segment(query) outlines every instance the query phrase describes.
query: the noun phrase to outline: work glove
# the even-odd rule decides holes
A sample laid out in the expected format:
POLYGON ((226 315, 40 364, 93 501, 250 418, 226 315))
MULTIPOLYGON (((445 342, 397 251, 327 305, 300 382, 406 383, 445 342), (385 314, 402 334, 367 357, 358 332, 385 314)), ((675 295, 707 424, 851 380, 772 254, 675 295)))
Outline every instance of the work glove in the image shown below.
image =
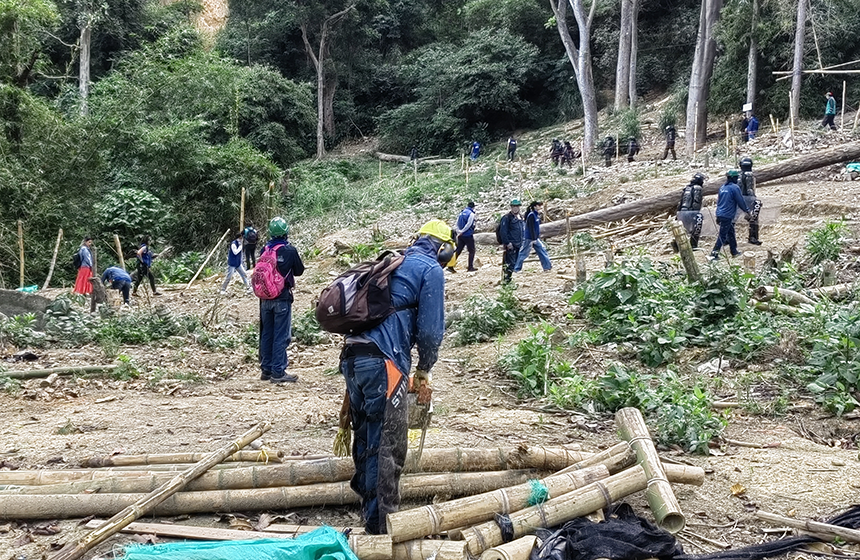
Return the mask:
POLYGON ((426 370, 416 369, 413 381, 413 387, 417 393, 417 404, 421 404, 424 405, 429 404, 432 398, 432 387, 431 389, 432 374, 426 370))
POLYGON ((750 213, 746 213, 744 217, 745 220, 749 222, 750 220, 751 222, 751 215, 750 213))

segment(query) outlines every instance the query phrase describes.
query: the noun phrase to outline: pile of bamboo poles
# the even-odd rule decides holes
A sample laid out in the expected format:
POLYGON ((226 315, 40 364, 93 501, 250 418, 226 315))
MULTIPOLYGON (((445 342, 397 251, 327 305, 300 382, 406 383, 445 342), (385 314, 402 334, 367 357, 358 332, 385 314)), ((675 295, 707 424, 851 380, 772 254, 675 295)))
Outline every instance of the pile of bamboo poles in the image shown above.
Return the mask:
MULTIPOLYGON (((400 481, 403 500, 429 504, 388 515, 386 535, 366 535, 354 529, 348 542, 360 560, 408 560, 433 556, 440 560, 460 560, 484 554, 484 560, 524 560, 535 543, 534 529, 554 526, 597 511, 626 496, 644 490, 657 522, 674 533, 684 527, 684 519, 669 483, 703 484, 703 469, 660 463, 639 410, 626 408, 617 414, 619 432, 625 441, 597 454, 566 448, 527 447, 484 449, 425 449, 414 473, 407 472, 400 481), (497 514, 507 516, 515 541, 506 543, 494 518, 497 514)), ((240 461, 260 452, 244 452, 233 457, 233 462, 213 465, 186 481, 179 490, 160 499, 150 510, 155 517, 199 513, 243 512, 353 504, 359 501, 348 482, 354 471, 351 458, 327 457, 304 459, 279 457, 280 463, 248 465, 240 461)), ((160 470, 168 460, 163 456, 92 462, 119 466, 73 470, 0 472, 0 519, 42 519, 108 517, 144 501, 175 478, 176 471, 160 470)), ((303 529, 264 527, 261 532, 130 522, 121 527, 124 532, 153 533, 166 537, 228 540, 233 539, 292 537, 303 529)), ((101 532, 102 522, 94 520, 90 526, 101 532)))

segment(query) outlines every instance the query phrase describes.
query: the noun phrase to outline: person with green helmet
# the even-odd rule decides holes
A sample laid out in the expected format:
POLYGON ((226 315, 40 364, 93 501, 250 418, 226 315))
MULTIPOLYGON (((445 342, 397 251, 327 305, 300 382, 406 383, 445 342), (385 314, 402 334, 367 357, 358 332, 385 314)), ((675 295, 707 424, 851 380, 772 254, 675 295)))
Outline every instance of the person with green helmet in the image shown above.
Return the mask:
POLYGON ((723 245, 728 245, 733 257, 739 256, 735 234, 734 220, 739 207, 746 215, 747 219, 750 219, 750 212, 737 183, 740 174, 736 169, 729 169, 726 174, 727 179, 725 184, 719 189, 715 214, 717 223, 719 227, 719 233, 714 247, 710 256, 710 260, 716 260, 719 256, 719 252, 723 245))
POLYGON ((350 486, 359 496, 367 534, 382 534, 386 532, 386 515, 398 510, 400 502, 399 480, 406 460, 408 425, 406 397, 412 365, 412 348, 416 346, 418 361, 411 382, 418 390, 419 402, 426 403, 430 396, 431 368, 436 363, 445 328, 444 268, 453 255, 454 247, 450 227, 442 220, 431 220, 418 231, 419 237, 406 252, 402 262, 389 277, 391 304, 396 310, 379 325, 361 333, 346 336, 340 359, 340 371, 345 377, 353 433, 352 456, 355 463, 355 474, 351 480, 350 486))
POLYGON ((508 284, 511 280, 512 274, 515 270, 519 253, 523 244, 524 232, 524 221, 520 216, 521 204, 520 200, 515 198, 510 202, 510 211, 502 217, 499 225, 498 238, 503 247, 504 255, 502 267, 503 269, 503 284, 508 284))
MULTIPOLYGON (((288 241, 289 226, 282 217, 275 217, 270 222, 268 228, 270 239, 261 251, 261 255, 274 253, 277 271, 284 279, 282 292, 272 299, 260 299, 260 323, 259 354, 261 370, 261 380, 275 383, 294 382, 298 381, 298 375, 286 373, 288 363, 287 348, 291 340, 291 310, 293 299, 292 289, 295 283, 294 277, 302 275, 305 267, 297 250, 288 241)), ((265 274, 264 260, 261 256, 254 274, 265 274)))

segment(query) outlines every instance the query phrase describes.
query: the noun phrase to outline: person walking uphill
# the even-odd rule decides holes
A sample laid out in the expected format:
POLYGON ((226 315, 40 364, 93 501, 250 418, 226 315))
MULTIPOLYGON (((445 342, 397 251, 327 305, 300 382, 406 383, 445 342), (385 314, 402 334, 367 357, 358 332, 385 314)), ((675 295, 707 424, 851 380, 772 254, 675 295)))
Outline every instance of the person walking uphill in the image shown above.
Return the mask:
POLYGON ((349 485, 360 497, 365 529, 368 534, 382 534, 386 532, 386 515, 398 510, 400 502, 399 482, 407 454, 407 409, 406 398, 412 361, 411 349, 417 346, 418 362, 412 381, 414 385, 431 385, 430 371, 438 357, 438 350, 444 336, 444 268, 454 253, 449 226, 440 220, 432 220, 419 229, 419 238, 406 252, 402 264, 389 276, 391 304, 396 310, 377 326, 360 334, 346 337, 340 360, 340 370, 346 381, 354 439, 351 448, 356 470, 349 485))
POLYGON ((252 291, 247 279, 245 271, 242 265, 242 258, 243 246, 242 241, 243 237, 243 233, 239 232, 235 236, 228 250, 227 261, 228 267, 225 279, 221 288, 221 294, 225 294, 232 278, 234 271, 238 273, 248 293, 252 291))
POLYGON ((666 142, 663 155, 661 159, 665 160, 671 150, 673 160, 677 159, 675 150, 676 134, 676 128, 672 125, 668 125, 665 130, 666 142))
POLYGON ((153 254, 149 246, 150 240, 148 236, 143 236, 141 240, 141 245, 137 252, 137 278, 134 283, 133 295, 137 297, 137 291, 140 284, 144 278, 148 278, 154 296, 158 296, 162 295, 156 289, 154 276, 151 271, 151 267, 153 259, 153 254))
POLYGON ((288 366, 287 348, 291 340, 291 309, 293 298, 294 277, 302 275, 305 268, 298 252, 288 241, 289 226, 282 217, 274 217, 268 225, 270 240, 264 247, 260 258, 257 262, 252 281, 255 294, 260 298, 260 331, 259 352, 261 371, 261 380, 273 383, 294 382, 298 381, 298 375, 285 373, 288 366))
MULTIPOLYGON (((476 217, 474 210, 475 206, 475 202, 469 201, 466 208, 462 211, 458 218, 456 226, 457 240, 455 255, 458 258, 465 247, 468 251, 468 271, 471 272, 478 270, 474 267, 475 247, 474 236, 476 217)), ((453 267, 448 270, 454 271, 453 267)))
POLYGON ((834 122, 836 111, 836 102, 831 92, 826 92, 826 102, 825 115, 820 127, 829 126, 833 131, 838 130, 834 122))
POLYGON ((502 265, 503 275, 503 284, 507 284, 511 281, 512 273, 515 271, 518 258, 523 242, 523 221, 520 216, 521 202, 517 199, 513 199, 510 204, 510 211, 502 217, 499 225, 498 240, 502 245, 505 251, 502 265))
POLYGON ((258 240, 258 233, 251 223, 249 223, 242 232, 243 242, 243 249, 246 263, 245 266, 246 270, 252 270, 256 265, 256 248, 258 240))
POLYGON ((87 236, 83 240, 81 245, 75 257, 75 261, 79 263, 74 288, 74 293, 78 294, 87 295, 92 292, 92 285, 89 280, 92 276, 93 260, 91 247, 93 246, 92 238, 87 236))
POLYGON ((552 266, 544 244, 540 240, 540 214, 543 203, 539 201, 534 201, 528 207, 525 222, 525 234, 523 243, 519 252, 514 272, 520 272, 525 260, 530 254, 533 247, 537 254, 544 272, 551 270, 552 266))
POLYGON ((110 282, 110 287, 121 292, 124 304, 129 305, 130 303, 129 298, 132 281, 131 277, 124 269, 117 267, 110 267, 106 269, 101 278, 103 284, 110 282))
POLYGON ((737 183, 739 175, 737 170, 732 169, 726 172, 727 182, 719 189, 715 214, 719 230, 718 237, 710 256, 711 261, 719 258, 719 252, 723 245, 728 245, 733 258, 741 254, 737 249, 734 221, 738 207, 747 215, 747 220, 751 215, 737 183))

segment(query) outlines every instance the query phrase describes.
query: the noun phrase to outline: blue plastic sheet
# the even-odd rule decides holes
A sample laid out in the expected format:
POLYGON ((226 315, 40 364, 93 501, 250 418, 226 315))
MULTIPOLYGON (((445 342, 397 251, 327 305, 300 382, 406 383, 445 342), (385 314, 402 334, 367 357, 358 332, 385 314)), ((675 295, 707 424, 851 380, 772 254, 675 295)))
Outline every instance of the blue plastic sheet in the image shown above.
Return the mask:
POLYGON ((233 541, 194 541, 154 545, 132 544, 126 548, 123 560, 319 560, 358 560, 350 548, 344 535, 329 526, 321 528, 293 539, 268 539, 233 541))

